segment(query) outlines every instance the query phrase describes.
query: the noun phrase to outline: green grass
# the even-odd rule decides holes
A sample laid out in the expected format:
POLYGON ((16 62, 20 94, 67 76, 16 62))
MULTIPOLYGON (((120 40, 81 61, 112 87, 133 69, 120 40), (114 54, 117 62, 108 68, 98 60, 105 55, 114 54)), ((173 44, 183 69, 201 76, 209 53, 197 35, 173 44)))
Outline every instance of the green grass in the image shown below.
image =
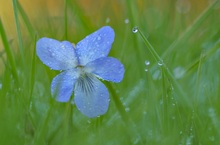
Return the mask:
POLYGON ((213 1, 211 5, 205 4, 199 11, 197 3, 192 3, 189 13, 183 14, 176 11, 174 0, 168 0, 163 4, 159 1, 99 1, 92 3, 88 10, 83 8, 79 1, 71 0, 65 0, 62 14, 58 17, 50 16, 46 8, 36 9, 37 17, 32 18, 17 0, 12 0, 14 13, 16 34, 15 38, 16 44, 11 43, 4 27, 4 20, 0 21, 1 40, 4 48, 0 56, 4 64, 4 71, 0 78, 0 144, 11 145, 17 144, 26 145, 38 145, 101 144, 111 145, 115 144, 162 145, 199 145, 218 145, 220 141, 220 52, 219 1, 213 1), (116 37, 110 55, 119 59, 125 66, 125 75, 123 81, 117 84, 109 82, 104 82, 110 93, 111 100, 108 112, 104 115, 96 118, 90 119, 79 112, 76 107, 69 102, 65 103, 56 102, 51 96, 50 85, 52 79, 60 72, 51 70, 40 61, 36 55, 35 46, 38 39, 42 37, 49 37, 60 40, 67 40, 75 44, 86 36, 104 25, 110 25, 115 31, 116 37), (138 26, 138 33, 132 33, 132 28, 138 26), (150 65, 145 65, 145 60, 150 61, 150 65), (125 19, 129 19, 129 23, 124 23, 125 19), (106 23, 106 19, 111 20, 106 23))

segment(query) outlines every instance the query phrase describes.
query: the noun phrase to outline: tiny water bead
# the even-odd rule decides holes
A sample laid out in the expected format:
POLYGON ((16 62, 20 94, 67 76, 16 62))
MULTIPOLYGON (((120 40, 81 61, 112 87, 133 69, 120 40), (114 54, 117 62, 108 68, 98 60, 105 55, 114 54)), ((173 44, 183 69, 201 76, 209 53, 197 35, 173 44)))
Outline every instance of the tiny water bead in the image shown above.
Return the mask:
POLYGON ((162 66, 163 64, 163 62, 162 61, 158 61, 158 66, 162 66))
POLYGON ((173 69, 173 73, 175 78, 179 79, 183 77, 185 73, 185 69, 183 67, 179 66, 173 69))
POLYGON ((125 109, 126 112, 129 112, 130 110, 129 106, 128 108, 127 106, 125 109))
POLYGON ((144 62, 147 67, 147 68, 144 69, 145 72, 148 72, 149 69, 148 68, 149 64, 150 66, 150 62, 151 61, 147 60, 144 62))
POLYGON ((132 31, 133 33, 137 33, 138 31, 138 27, 137 26, 133 28, 132 31))
POLYGON ((125 19, 124 23, 125 21, 125 24, 127 24, 129 23, 129 19, 127 19, 129 18, 125 19))
POLYGON ((110 22, 110 18, 108 16, 106 19, 106 23, 109 23, 110 22))
POLYGON ((176 8, 177 12, 179 12, 181 14, 185 14, 189 12, 191 7, 191 4, 189 0, 177 0, 176 3, 176 8))
POLYGON ((148 60, 146 60, 145 63, 146 66, 150 65, 150 61, 148 60))
POLYGON ((143 70, 146 72, 148 72, 148 69, 146 68, 143 70))

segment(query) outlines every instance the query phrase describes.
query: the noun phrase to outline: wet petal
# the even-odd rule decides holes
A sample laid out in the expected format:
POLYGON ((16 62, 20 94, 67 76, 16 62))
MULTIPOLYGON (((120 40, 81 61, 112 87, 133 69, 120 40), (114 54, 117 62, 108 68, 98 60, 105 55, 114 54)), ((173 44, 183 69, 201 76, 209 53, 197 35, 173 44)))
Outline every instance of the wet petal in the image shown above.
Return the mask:
POLYGON ((78 73, 77 69, 70 69, 72 70, 65 71, 56 76, 53 80, 51 84, 51 88, 52 96, 56 98, 57 101, 61 102, 65 102, 69 101, 69 100, 71 96, 73 91, 74 85, 79 76, 79 71, 78 73))
POLYGON ((108 109, 109 103, 109 94, 107 89, 104 84, 99 81, 96 77, 91 75, 87 75, 79 78, 75 85, 74 94, 74 102, 79 110, 85 115, 91 118, 96 117, 98 116, 106 113, 108 109))
POLYGON ((74 47, 73 46, 70 42, 66 41, 60 42, 56 40, 49 38, 42 38, 38 40, 36 47, 37 54, 41 61, 46 65, 55 70, 64 70, 72 68, 76 66, 77 64, 77 59, 74 47))
POLYGON ((101 57, 106 57, 108 54, 111 48, 112 44, 114 40, 114 31, 111 27, 107 26, 104 26, 95 32, 89 35, 79 42, 76 46, 76 52, 79 59, 79 63, 82 65, 84 65, 88 63, 89 62, 101 57))
POLYGON ((89 63, 85 66, 88 72, 95 74, 98 77, 105 80, 115 82, 119 82, 123 79, 124 73, 124 67, 122 63, 121 65, 121 62, 114 58, 110 57, 104 57, 95 60, 89 63))

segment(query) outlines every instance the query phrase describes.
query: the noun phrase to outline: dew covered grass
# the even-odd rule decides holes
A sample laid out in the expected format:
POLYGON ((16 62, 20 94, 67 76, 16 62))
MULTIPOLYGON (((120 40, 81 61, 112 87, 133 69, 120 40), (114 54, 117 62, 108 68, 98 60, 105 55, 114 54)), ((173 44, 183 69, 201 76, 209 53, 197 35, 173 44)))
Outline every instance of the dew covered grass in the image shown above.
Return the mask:
MULTIPOLYGON (((220 0, 207 1, 167 0, 163 3, 159 0, 152 1, 144 0, 135 1, 129 0, 110 1, 106 0, 92 1, 66 0, 57 4, 56 9, 49 5, 42 7, 38 6, 33 7, 34 16, 24 8, 22 1, 12 0, 10 8, 14 10, 12 16, 14 25, 7 25, 5 18, 7 14, 1 15, 0 27, 1 37, 0 59, 1 63, 0 86, 0 144, 9 145, 19 144, 24 145, 62 145, 77 144, 111 145, 115 144, 162 145, 218 145, 220 141, 220 30, 219 24, 220 16, 220 0), (123 81, 118 84, 104 81, 110 93, 110 104, 107 114, 91 119, 85 116, 70 102, 64 103, 57 102, 51 97, 50 84, 53 78, 60 72, 52 70, 43 64, 36 55, 35 47, 38 39, 42 37, 48 37, 60 40, 67 40, 75 44, 89 34, 105 25, 111 26, 115 32, 115 40, 109 55, 118 59, 124 64, 125 72, 123 81), (15 33, 11 34, 9 29, 14 29, 15 33)), ((45 2, 39 1, 42 6, 45 2)))

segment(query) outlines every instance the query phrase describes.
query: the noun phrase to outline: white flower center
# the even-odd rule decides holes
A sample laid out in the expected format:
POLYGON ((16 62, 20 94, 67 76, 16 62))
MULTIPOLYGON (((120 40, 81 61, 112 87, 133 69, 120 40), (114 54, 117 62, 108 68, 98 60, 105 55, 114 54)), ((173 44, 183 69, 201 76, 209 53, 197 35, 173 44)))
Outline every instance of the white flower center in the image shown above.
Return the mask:
POLYGON ((79 73, 80 75, 75 85, 75 89, 80 90, 86 94, 87 95, 91 94, 90 93, 94 91, 94 75, 86 71, 85 67, 83 66, 77 66, 77 70, 78 69, 80 73, 79 73))

